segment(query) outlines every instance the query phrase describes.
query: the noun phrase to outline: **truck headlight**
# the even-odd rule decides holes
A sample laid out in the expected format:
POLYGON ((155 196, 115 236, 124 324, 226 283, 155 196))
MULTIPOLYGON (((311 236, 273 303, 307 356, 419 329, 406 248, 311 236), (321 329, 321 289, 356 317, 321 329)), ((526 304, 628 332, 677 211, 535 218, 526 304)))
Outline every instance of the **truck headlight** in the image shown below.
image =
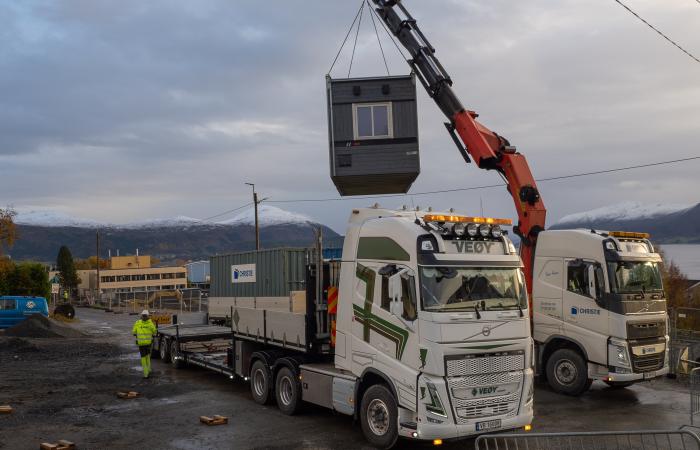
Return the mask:
POLYGON ((443 404, 439 396, 436 386, 432 382, 426 381, 426 385, 428 393, 430 397, 431 403, 426 405, 426 410, 432 413, 443 417, 447 417, 443 404))
POLYGON ((630 367, 630 360, 628 351, 627 346, 623 341, 610 341, 608 347, 608 359, 611 365, 615 366, 626 367, 630 367))

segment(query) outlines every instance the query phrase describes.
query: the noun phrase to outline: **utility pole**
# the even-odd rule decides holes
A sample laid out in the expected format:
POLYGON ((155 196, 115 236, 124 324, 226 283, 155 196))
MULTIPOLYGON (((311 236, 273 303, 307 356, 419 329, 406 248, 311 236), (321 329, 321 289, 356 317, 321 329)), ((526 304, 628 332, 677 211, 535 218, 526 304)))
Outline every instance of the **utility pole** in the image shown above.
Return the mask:
POLYGON ((96 285, 97 291, 96 295, 97 299, 95 300, 99 301, 100 297, 100 256, 99 233, 99 228, 96 232, 96 285))
POLYGON ((258 252, 260 249, 259 229, 258 206, 258 200, 257 193, 255 190, 255 183, 246 183, 244 184, 251 186, 253 191, 254 212, 255 216, 255 247, 258 252))

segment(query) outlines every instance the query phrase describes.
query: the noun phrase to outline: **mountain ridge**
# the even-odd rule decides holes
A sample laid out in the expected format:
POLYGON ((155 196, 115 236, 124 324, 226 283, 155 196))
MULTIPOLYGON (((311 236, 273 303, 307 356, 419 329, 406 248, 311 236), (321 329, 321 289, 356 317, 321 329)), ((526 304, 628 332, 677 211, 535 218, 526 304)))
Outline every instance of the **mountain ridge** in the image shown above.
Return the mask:
POLYGON ((653 241, 664 244, 693 243, 700 243, 700 203, 694 205, 650 204, 645 204, 637 202, 626 202, 565 216, 548 229, 592 228, 603 230, 616 230, 646 232, 650 234, 653 241))

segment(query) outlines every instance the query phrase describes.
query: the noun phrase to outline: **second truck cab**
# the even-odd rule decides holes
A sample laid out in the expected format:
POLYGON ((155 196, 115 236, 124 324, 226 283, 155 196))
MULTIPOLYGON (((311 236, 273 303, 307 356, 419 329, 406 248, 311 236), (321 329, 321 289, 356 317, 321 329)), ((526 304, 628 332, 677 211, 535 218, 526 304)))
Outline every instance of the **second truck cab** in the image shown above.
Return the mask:
POLYGON ((659 377, 669 372, 666 301, 660 271, 661 257, 654 249, 646 233, 616 232, 577 229, 545 231, 539 234, 535 255, 533 279, 533 310, 534 338, 538 346, 539 373, 544 374, 554 390, 563 394, 577 395, 587 390, 593 379, 601 380, 614 387, 623 387, 638 381, 659 377))

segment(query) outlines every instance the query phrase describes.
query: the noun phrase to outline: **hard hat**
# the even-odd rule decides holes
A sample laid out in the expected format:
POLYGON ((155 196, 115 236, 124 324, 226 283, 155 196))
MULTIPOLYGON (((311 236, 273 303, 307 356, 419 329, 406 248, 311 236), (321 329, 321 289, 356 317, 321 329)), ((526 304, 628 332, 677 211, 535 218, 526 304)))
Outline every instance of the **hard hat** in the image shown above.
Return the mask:
POLYGON ((143 310, 141 313, 141 315, 145 315, 147 316, 149 315, 149 311, 147 310, 143 310))

